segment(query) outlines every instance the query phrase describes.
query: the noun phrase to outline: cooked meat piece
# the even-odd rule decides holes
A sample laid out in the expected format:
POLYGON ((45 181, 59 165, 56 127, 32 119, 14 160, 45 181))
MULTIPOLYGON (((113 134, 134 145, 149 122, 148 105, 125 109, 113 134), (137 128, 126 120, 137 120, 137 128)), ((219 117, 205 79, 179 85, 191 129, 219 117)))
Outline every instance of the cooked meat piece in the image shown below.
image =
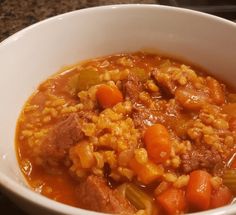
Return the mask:
POLYGON ((141 129, 156 123, 161 123, 173 129, 175 129, 176 121, 180 121, 178 120, 184 117, 180 114, 180 107, 174 102, 168 101, 170 102, 164 103, 155 108, 151 108, 147 106, 141 104, 137 104, 137 103, 133 105, 133 109, 132 116, 134 123, 137 128, 141 128, 141 129))
POLYGON ((92 122, 93 117, 96 116, 97 116, 98 112, 98 110, 89 110, 83 111, 83 110, 77 113, 78 117, 82 119, 87 122, 92 122))
POLYGON ((169 73, 165 72, 167 73, 162 72, 158 69, 154 69, 152 72, 152 75, 157 82, 158 86, 162 90, 166 97, 173 97, 175 91, 177 87, 173 80, 172 79, 169 73))
POLYGON ((165 120, 161 119, 162 117, 158 112, 147 107, 134 105, 133 110, 132 116, 134 123, 135 127, 138 128, 142 129, 155 123, 164 121, 165 120))
POLYGON ((139 93, 143 91, 143 85, 141 81, 139 79, 135 74, 132 73, 128 75, 128 79, 123 83, 124 89, 123 88, 125 97, 130 99, 132 101, 138 101, 139 93))
POLYGON ((223 162, 220 153, 216 150, 212 148, 213 149, 209 149, 204 146, 193 146, 192 150, 187 153, 182 155, 181 160, 182 158, 182 170, 184 173, 188 173, 194 170, 199 169, 206 169, 210 172, 212 172, 213 171, 215 166, 223 162))
POLYGON ((135 210, 136 211, 134 207, 116 190, 112 190, 112 189, 108 187, 105 180, 97 176, 90 175, 84 182, 83 182, 78 186, 76 191, 77 193, 78 201, 81 207, 85 209, 92 210, 100 212, 111 213, 134 214, 135 210))
POLYGON ((77 114, 73 113, 74 114, 71 114, 63 120, 58 122, 49 133, 42 141, 40 155, 43 161, 43 163, 52 166, 58 166, 58 165, 68 153, 70 147, 75 144, 84 137, 84 135, 81 129, 81 126, 79 122, 79 117, 77 114))

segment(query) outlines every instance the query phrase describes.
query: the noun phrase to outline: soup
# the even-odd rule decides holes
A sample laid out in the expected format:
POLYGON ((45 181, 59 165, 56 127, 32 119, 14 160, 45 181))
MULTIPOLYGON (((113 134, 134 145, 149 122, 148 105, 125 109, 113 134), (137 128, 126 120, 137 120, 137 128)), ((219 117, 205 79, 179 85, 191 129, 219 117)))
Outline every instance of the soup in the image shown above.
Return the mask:
POLYGON ((179 61, 153 54, 139 52, 137 53, 119 54, 90 60, 67 68, 44 81, 27 101, 18 120, 16 135, 16 146, 19 164, 24 175, 30 187, 34 190, 50 198, 63 203, 90 210, 108 213, 137 214, 155 215, 160 214, 179 214, 206 210, 222 206, 232 202, 236 188, 235 133, 236 123, 236 94, 231 88, 207 74, 200 69, 186 65, 179 61))

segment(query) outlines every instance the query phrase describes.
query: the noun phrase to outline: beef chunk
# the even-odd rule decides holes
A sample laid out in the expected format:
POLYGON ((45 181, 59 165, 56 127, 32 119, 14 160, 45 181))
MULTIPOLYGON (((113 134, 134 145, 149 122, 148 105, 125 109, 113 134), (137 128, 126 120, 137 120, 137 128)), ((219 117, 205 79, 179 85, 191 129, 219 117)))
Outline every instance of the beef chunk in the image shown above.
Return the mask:
POLYGON ((143 129, 148 126, 149 126, 158 122, 163 122, 164 120, 162 116, 162 115, 159 114, 158 111, 150 109, 150 108, 140 105, 134 105, 133 108, 132 118, 135 126, 137 128, 143 129))
POLYGON ((81 129, 81 126, 79 122, 79 116, 76 114, 72 114, 67 117, 61 121, 58 122, 52 129, 46 137, 42 141, 40 154, 43 161, 45 163, 50 166, 58 166, 58 164, 62 162, 68 153, 70 147, 77 143, 80 140, 84 137, 84 135, 81 129))
POLYGON ((171 77, 171 73, 165 72, 163 72, 158 69, 154 69, 152 72, 152 76, 153 76, 157 83, 159 88, 162 90, 166 97, 172 98, 174 94, 177 87, 175 83, 171 77))
POLYGON ((136 102, 138 101, 139 93, 143 91, 143 85, 141 81, 139 79, 135 74, 132 73, 128 75, 128 79, 124 81, 123 85, 124 87, 124 91, 125 97, 130 99, 131 101, 136 102))
POLYGON ((187 153, 182 155, 181 160, 182 158, 182 170, 184 173, 188 173, 194 170, 199 169, 206 169, 211 172, 214 171, 214 167, 220 163, 223 163, 222 158, 219 152, 213 148, 209 149, 204 146, 193 146, 193 149, 187 153))
POLYGON ((112 190, 112 189, 108 187, 105 180, 100 177, 91 175, 83 182, 77 187, 77 195, 80 206, 81 207, 86 209, 100 212, 111 213, 133 214, 136 211, 134 207, 116 190, 112 190))

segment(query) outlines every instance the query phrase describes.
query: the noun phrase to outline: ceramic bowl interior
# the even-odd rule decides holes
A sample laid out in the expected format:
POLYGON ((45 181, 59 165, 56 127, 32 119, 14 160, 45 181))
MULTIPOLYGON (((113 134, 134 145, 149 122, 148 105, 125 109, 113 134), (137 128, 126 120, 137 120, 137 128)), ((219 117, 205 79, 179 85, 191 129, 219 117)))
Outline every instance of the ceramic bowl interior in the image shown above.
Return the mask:
MULTIPOLYGON (((36 24, 17 33, 0 44, 0 68, 1 72, 0 85, 0 96, 1 100, 0 111, 0 132, 0 184, 3 191, 7 193, 14 201, 26 210, 34 214, 98 214, 64 205, 48 199, 30 190, 27 186, 17 163, 14 142, 15 128, 18 116, 25 101, 42 81, 65 65, 72 64, 87 59, 116 53, 140 51, 151 51, 181 59, 200 66, 216 76, 230 84, 235 84, 236 78, 236 65, 235 61, 236 53, 236 25, 229 21, 201 13, 188 10, 154 5, 117 5, 81 10, 57 16, 36 24)), ((201 214, 222 214, 226 211, 230 214, 236 214, 236 206, 229 206, 209 212, 205 212, 201 214)))

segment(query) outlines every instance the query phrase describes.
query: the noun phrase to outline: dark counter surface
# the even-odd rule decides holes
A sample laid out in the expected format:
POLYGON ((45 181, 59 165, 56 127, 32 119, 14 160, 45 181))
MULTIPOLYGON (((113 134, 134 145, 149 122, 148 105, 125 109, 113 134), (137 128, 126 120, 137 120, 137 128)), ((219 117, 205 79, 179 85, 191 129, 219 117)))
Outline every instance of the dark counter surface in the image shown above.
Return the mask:
POLYGON ((53 16, 71 11, 89 7, 104 5, 114 4, 129 3, 144 3, 151 4, 159 2, 155 0, 93 0, 19 0, 21 1, 15 0, 0 0, 0 42, 6 38, 16 32, 28 26, 37 22, 53 16))

